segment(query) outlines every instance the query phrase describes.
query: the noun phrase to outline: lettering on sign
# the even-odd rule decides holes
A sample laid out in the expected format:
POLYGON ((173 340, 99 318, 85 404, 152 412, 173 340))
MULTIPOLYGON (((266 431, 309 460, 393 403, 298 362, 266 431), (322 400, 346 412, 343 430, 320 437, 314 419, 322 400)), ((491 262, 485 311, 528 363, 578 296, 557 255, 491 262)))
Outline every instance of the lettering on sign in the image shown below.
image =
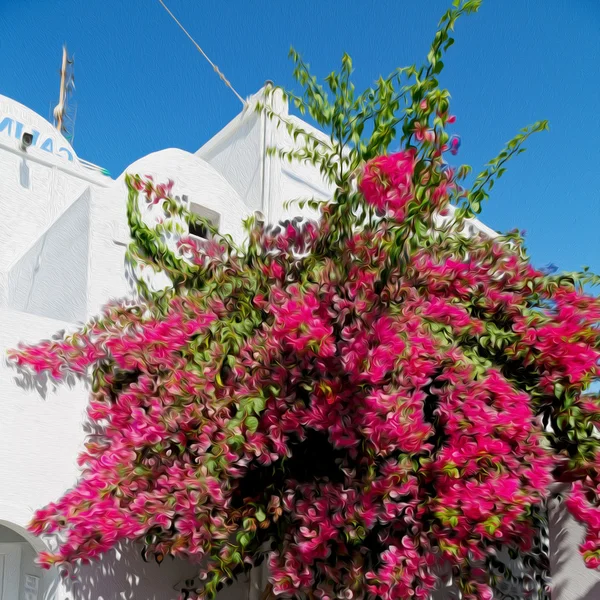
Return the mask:
MULTIPOLYGON (((62 146, 63 142, 54 137, 43 134, 33 128, 28 130, 33 134, 32 146, 44 151, 72 162, 74 159, 72 151, 68 147, 62 146)), ((20 140, 24 131, 27 129, 23 123, 12 117, 1 113, 0 111, 0 135, 20 140)))

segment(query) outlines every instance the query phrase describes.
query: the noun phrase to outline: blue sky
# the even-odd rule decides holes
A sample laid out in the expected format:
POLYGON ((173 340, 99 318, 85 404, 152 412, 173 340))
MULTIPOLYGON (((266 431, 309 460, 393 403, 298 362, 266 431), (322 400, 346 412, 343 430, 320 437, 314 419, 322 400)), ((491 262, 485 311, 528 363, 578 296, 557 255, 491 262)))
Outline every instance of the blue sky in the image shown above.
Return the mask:
MULTIPOLYGON (((457 161, 472 165, 476 173, 521 128, 541 118, 550 120, 550 132, 541 133, 528 143, 528 151, 515 159, 495 188, 481 218, 495 230, 525 229, 530 253, 537 266, 552 262, 569 271, 585 265, 600 273, 598 226, 600 219, 600 0, 486 0, 478 14, 459 21, 440 81, 452 94, 451 110, 458 117, 454 131, 463 137, 457 161)), ((75 56, 77 118, 74 145, 79 156, 105 167, 116 177, 141 155, 170 146, 195 151, 239 112, 241 106, 156 0, 0 0, 0 93, 18 100, 45 117, 57 102, 61 48, 64 41, 75 56)), ((295 90, 287 53, 291 44, 305 57, 319 78, 338 68, 344 50, 354 58, 356 88, 360 90, 398 66, 419 63, 425 56, 440 18, 452 0, 305 1, 165 0, 170 8, 244 97, 256 92, 268 78, 295 90)))

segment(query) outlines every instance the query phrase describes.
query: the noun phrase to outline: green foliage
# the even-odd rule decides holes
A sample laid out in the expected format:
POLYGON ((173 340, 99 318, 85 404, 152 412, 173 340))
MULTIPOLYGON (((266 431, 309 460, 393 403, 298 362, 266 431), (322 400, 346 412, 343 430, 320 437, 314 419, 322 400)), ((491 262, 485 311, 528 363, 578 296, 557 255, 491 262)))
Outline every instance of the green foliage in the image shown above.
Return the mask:
POLYGON ((465 216, 469 218, 481 213, 481 205, 483 201, 487 200, 496 180, 501 178, 506 170, 504 166, 513 156, 520 154, 526 150, 522 145, 532 134, 550 129, 547 121, 538 121, 532 125, 523 129, 521 132, 508 142, 503 150, 485 166, 488 167, 478 175, 467 196, 468 207, 465 211, 465 216))
MULTIPOLYGON (((292 149, 270 147, 267 152, 288 161, 304 161, 319 167, 321 173, 335 188, 333 212, 340 211, 338 223, 343 222, 343 214, 357 209, 355 185, 361 166, 375 157, 386 153, 399 135, 401 146, 416 149, 430 164, 422 174, 424 179, 435 175, 435 164, 449 138, 446 128, 449 115, 450 92, 439 88, 438 76, 443 71, 445 54, 455 41, 452 35, 459 17, 477 12, 482 0, 458 0, 442 17, 424 65, 398 68, 386 77, 380 77, 375 85, 358 94, 351 79, 353 69, 352 60, 347 54, 343 54, 340 71, 330 73, 325 79, 328 90, 311 74, 309 66, 293 48, 289 52, 294 65, 294 77, 303 89, 301 96, 277 87, 302 115, 308 114, 330 136, 327 141, 301 127, 294 121, 275 113, 268 102, 258 104, 255 110, 265 112, 267 118, 285 126, 294 143, 292 149), (435 134, 435 141, 412 145, 416 131, 430 129, 435 134)), ((458 188, 452 191, 452 199, 459 208, 454 215, 452 226, 459 228, 463 221, 480 213, 482 202, 487 199, 495 183, 506 172, 506 164, 512 157, 525 151, 523 145, 532 134, 548 129, 548 121, 539 121, 524 129, 508 143, 498 156, 489 162, 468 191, 458 188)), ((425 186, 417 186, 416 195, 421 204, 414 207, 413 214, 420 214, 425 204, 425 186)), ((463 165, 457 169, 457 181, 464 181, 472 171, 471 166, 463 165)), ((414 239, 414 243, 427 243, 422 239, 414 239)), ((346 239, 342 232, 340 242, 346 239)), ((302 201, 301 208, 309 202, 302 201)))

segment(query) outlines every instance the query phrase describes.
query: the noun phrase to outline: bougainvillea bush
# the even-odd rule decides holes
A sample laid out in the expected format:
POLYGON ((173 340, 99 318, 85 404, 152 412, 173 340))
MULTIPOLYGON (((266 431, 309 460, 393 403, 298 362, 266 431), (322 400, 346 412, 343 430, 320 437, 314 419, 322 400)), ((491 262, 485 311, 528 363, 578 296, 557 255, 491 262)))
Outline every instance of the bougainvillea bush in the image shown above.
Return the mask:
POLYGON ((133 174, 129 179, 130 264, 165 273, 173 284, 157 292, 140 273, 136 298, 113 303, 76 334, 12 351, 14 362, 60 380, 68 374, 90 375, 94 386, 88 413, 98 429, 79 461, 84 470, 76 487, 36 514, 29 528, 36 534, 60 534, 59 550, 41 556, 44 566, 95 559, 124 539, 142 542, 145 559, 173 556, 198 561, 202 586, 188 595, 211 597, 238 574, 268 559, 271 594, 288 598, 403 599, 428 597, 447 568, 463 598, 491 599, 506 569, 497 566, 501 547, 534 568, 524 595, 546 594, 543 561, 536 552, 545 504, 557 482, 568 484, 567 506, 588 529, 581 551, 589 567, 600 566, 599 443, 594 434, 600 403, 585 391, 600 374, 600 300, 583 292, 591 274, 553 274, 531 266, 520 235, 464 234, 510 157, 521 152, 529 134, 547 128, 544 121, 524 130, 467 186, 470 168, 450 166, 460 141, 450 135, 449 95, 437 82, 457 17, 477 10, 479 1, 457 1, 442 19, 425 66, 399 69, 359 96, 350 81, 351 60, 344 55, 341 71, 327 77, 328 92, 316 82, 299 56, 293 55, 303 96, 287 96, 332 135, 327 143, 258 105, 302 143, 291 150, 273 149, 283 159, 311 161, 334 185, 332 201, 318 204, 319 221, 296 220, 273 227, 249 219, 244 246, 217 232, 203 243, 185 234, 177 222, 199 220, 171 197, 171 187, 133 174), (165 219, 155 226, 146 225, 141 207, 145 201, 163 208, 165 219), (177 248, 164 241, 176 233, 177 248))

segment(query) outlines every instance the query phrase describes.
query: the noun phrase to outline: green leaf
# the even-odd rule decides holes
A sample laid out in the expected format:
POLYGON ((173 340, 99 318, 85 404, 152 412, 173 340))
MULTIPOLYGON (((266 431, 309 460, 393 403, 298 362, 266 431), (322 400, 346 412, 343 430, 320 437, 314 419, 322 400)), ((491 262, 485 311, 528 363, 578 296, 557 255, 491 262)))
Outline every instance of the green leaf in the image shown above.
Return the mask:
POLYGON ((266 402, 264 398, 260 397, 258 397, 253 400, 253 410, 258 416, 265 408, 266 402))
POLYGON ((256 518, 260 524, 262 522, 266 519, 266 516, 264 512, 259 508, 256 512, 256 518))
POLYGON ((259 425, 259 420, 255 417, 247 417, 245 420, 246 427, 252 432, 256 431, 259 425))

